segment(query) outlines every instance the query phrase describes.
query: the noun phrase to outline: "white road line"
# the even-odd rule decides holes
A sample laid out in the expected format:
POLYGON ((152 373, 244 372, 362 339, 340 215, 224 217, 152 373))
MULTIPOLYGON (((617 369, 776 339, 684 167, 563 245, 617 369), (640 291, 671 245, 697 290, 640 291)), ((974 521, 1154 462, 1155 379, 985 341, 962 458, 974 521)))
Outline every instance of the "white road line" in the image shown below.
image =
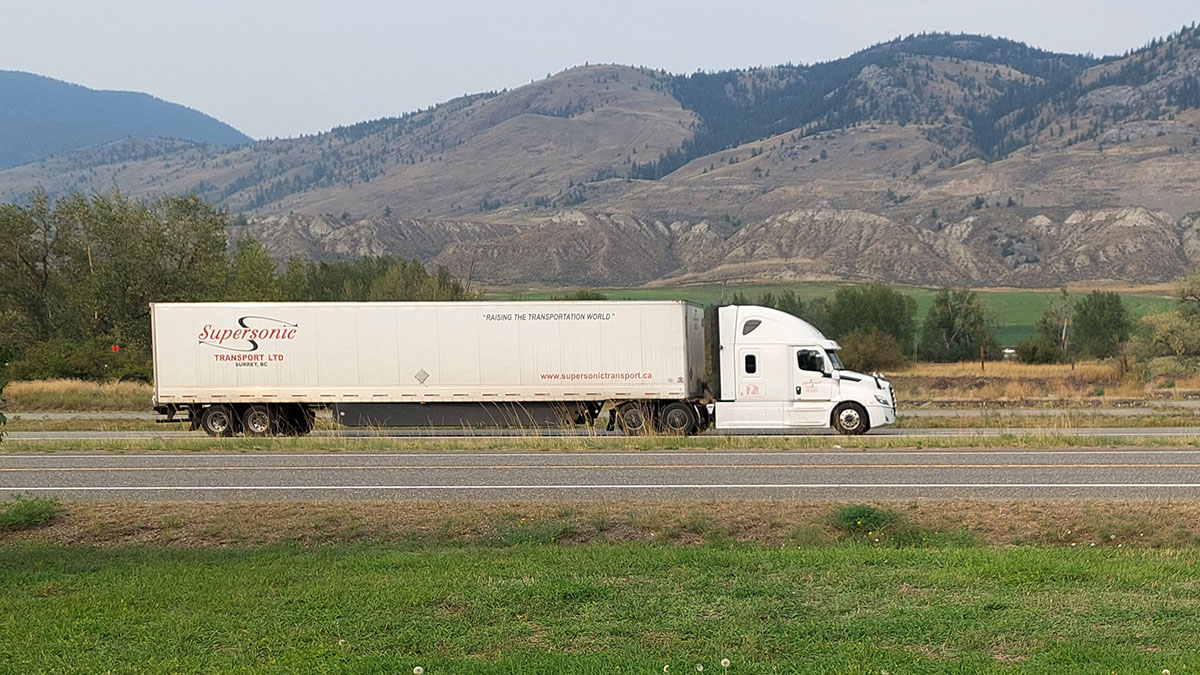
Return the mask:
POLYGON ((972 488, 976 489, 1005 488, 1055 489, 1062 488, 1126 488, 1193 489, 1200 488, 1200 483, 897 483, 756 484, 631 484, 603 485, 591 484, 569 485, 350 485, 315 486, 124 486, 0 487, 0 492, 101 491, 336 491, 363 490, 418 491, 426 490, 443 491, 466 490, 650 490, 705 489, 889 489, 936 488, 941 489, 972 488))

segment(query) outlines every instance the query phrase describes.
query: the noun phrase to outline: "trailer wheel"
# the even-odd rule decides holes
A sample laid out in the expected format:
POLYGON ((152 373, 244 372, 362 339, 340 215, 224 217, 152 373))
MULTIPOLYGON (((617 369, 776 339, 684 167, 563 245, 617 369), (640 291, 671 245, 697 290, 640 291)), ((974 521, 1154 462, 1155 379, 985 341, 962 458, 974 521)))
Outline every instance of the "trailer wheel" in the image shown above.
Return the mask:
POLYGON ((637 402, 628 402, 620 406, 617 410, 617 421, 623 431, 626 435, 640 435, 648 432, 651 427, 651 417, 646 404, 637 402))
POLYGON ((234 434, 236 426, 236 417, 233 412, 228 406, 220 405, 214 405, 204 409, 200 416, 199 425, 209 436, 218 437, 228 437, 234 434))
POLYGON ((675 401, 663 407, 658 417, 658 425, 660 430, 668 434, 687 436, 694 433, 698 425, 694 407, 683 402, 675 401))
POLYGON ((833 426, 840 433, 844 435, 859 435, 865 433, 868 428, 868 417, 866 412, 859 404, 847 402, 839 405, 833 411, 833 426))
POLYGON ((242 418, 242 425, 244 433, 248 436, 265 436, 272 435, 277 427, 277 419, 273 411, 265 405, 249 405, 243 413, 242 418))

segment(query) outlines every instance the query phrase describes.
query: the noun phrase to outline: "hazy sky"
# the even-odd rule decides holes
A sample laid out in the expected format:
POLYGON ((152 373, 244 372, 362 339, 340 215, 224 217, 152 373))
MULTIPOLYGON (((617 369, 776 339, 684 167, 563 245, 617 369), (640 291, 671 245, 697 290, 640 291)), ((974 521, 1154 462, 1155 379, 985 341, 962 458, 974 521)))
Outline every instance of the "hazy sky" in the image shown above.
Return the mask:
POLYGON ((257 138, 315 133, 336 125, 401 114, 466 93, 517 86, 577 64, 607 62, 642 65, 678 72, 830 60, 898 35, 924 31, 976 32, 1011 38, 1050 50, 1102 54, 1125 52, 1200 18, 1195 0, 1014 0, 979 2, 968 0, 869 0, 811 1, 715 0, 663 1, 596 0, 591 3, 541 0, 474 2, 462 0, 393 1, 345 0, 0 0, 0 69, 29 71, 97 88, 141 91, 202 110, 257 138))

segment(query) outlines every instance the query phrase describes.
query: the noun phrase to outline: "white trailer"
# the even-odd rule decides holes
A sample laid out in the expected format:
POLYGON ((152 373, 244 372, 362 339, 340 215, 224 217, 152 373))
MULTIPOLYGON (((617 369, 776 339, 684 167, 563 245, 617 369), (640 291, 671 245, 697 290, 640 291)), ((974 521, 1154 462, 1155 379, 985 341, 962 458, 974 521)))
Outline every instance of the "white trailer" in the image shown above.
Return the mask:
POLYGON ((710 340, 706 341, 704 311, 686 302, 597 302, 329 303, 159 303, 151 305, 155 408, 172 421, 180 414, 211 435, 308 433, 317 408, 330 408, 336 421, 351 426, 533 426, 594 423, 603 412, 629 434, 651 430, 685 434, 702 431, 715 421, 718 428, 784 428, 794 426, 834 426, 847 434, 894 421, 894 404, 887 381, 870 377, 875 393, 865 396, 866 377, 839 370, 836 344, 796 317, 760 307, 723 307, 710 323, 710 340), (817 383, 792 364, 794 348, 817 350, 823 370, 817 383), (713 376, 706 373, 706 349, 713 355, 713 376))

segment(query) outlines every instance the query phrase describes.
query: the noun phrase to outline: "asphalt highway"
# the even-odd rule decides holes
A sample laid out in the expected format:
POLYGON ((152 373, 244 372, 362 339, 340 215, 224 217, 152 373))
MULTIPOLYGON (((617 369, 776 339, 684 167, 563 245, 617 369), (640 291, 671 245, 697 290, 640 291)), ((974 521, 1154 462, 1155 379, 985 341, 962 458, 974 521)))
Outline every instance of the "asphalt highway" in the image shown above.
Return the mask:
POLYGON ((1200 450, 1123 450, 1087 450, 728 452, 416 453, 343 453, 0 454, 0 499, 19 494, 106 501, 400 500, 423 499, 463 501, 689 500, 799 499, 804 500, 861 500, 968 497, 998 499, 1121 499, 1156 500, 1200 497, 1200 450))

